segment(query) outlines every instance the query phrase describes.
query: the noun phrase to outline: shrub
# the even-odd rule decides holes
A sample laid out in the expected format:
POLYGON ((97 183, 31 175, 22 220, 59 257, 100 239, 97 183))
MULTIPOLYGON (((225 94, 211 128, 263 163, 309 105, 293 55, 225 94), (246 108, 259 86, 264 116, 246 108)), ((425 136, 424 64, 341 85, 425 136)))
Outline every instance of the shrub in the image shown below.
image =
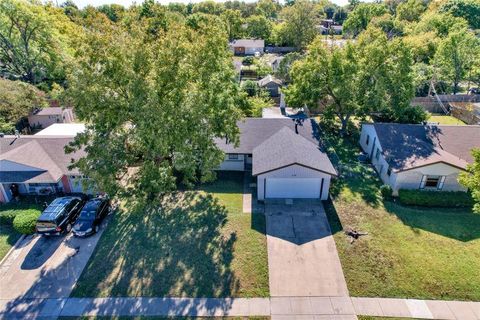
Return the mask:
POLYGON ((19 211, 13 210, 5 210, 7 211, 0 212, 0 224, 8 225, 12 225, 13 223, 13 221, 18 212, 19 211))
POLYGON ((15 217, 13 221, 13 226, 16 231, 23 234, 31 234, 35 232, 35 225, 37 220, 41 213, 37 210, 24 210, 26 211, 19 212, 15 217))
POLYGON ((388 185, 382 185, 380 188, 381 196, 382 194, 383 199, 390 199, 392 196, 392 192, 393 192, 392 188, 388 185))
POLYGON ((13 225, 13 221, 16 215, 17 215, 22 212, 30 210, 39 211, 41 210, 41 206, 39 205, 28 203, 6 203, 8 204, 4 204, 0 205, 0 224, 7 225, 13 225))
POLYGON ((406 205, 424 206, 433 207, 473 207, 473 200, 470 193, 458 191, 459 192, 434 191, 430 191, 410 190, 400 189, 399 192, 399 200, 401 204, 406 205))
POLYGON ((254 57, 250 56, 248 56, 243 58, 242 64, 248 66, 253 64, 254 62, 254 57))

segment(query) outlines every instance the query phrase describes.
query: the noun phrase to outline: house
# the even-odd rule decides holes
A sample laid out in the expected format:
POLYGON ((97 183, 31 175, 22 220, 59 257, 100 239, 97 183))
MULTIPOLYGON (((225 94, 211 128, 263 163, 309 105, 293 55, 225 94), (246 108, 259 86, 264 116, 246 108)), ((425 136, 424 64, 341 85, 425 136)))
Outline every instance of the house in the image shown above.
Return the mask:
POLYGON ((51 125, 57 123, 69 123, 74 121, 74 116, 73 109, 69 108, 53 107, 48 107, 46 108, 38 108, 29 114, 28 119, 29 124, 31 128, 46 128, 51 125))
POLYGON ((258 39, 238 39, 230 43, 230 47, 236 56, 237 55, 254 55, 256 52, 263 53, 265 48, 265 44, 264 40, 258 39))
POLYGON ((361 130, 360 141, 361 148, 366 153, 383 182, 392 187, 395 196, 399 189, 407 189, 457 191, 467 191, 458 181, 458 175, 466 169, 467 164, 473 161, 471 150, 475 148, 480 148, 480 126, 456 126, 379 123, 364 123, 361 130))
POLYGON ((259 87, 268 91, 271 97, 278 97, 280 94, 280 89, 282 86, 283 82, 280 80, 271 75, 268 75, 257 82, 259 87))
POLYGON ((334 20, 330 19, 322 19, 320 23, 317 27, 322 35, 327 35, 331 32, 338 35, 342 34, 343 28, 343 26, 341 25, 336 24, 334 20))
POLYGON ((35 134, 35 135, 40 136, 70 136, 74 137, 75 136, 79 133, 81 133, 85 131, 85 124, 81 123, 55 123, 40 131, 35 134))
POLYGON ((34 136, 6 136, 0 137, 0 202, 9 202, 12 198, 12 190, 17 189, 20 194, 44 195, 54 193, 63 192, 67 193, 74 192, 82 192, 82 188, 81 181, 84 179, 76 169, 71 170, 68 168, 72 161, 85 155, 83 151, 79 151, 72 154, 65 154, 64 147, 74 139, 72 136, 34 136))
POLYGON ((337 174, 327 155, 319 148, 318 131, 318 125, 311 119, 298 120, 281 118, 248 118, 238 123, 240 131, 240 140, 238 146, 221 139, 216 140, 217 146, 226 153, 226 157, 218 170, 244 171, 251 170, 252 174, 257 180, 257 200, 281 198, 302 198, 328 200, 330 182, 337 174))

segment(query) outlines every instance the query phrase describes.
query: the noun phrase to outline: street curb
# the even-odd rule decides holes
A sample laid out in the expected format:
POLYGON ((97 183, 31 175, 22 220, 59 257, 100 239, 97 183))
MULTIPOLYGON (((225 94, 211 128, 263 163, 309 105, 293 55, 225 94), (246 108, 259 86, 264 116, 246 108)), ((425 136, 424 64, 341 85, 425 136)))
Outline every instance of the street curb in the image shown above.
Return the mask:
POLYGON ((21 241, 23 241, 26 237, 26 235, 22 234, 21 236, 0 261, 0 267, 2 266, 4 262, 5 262, 15 249, 17 249, 17 248, 21 241))

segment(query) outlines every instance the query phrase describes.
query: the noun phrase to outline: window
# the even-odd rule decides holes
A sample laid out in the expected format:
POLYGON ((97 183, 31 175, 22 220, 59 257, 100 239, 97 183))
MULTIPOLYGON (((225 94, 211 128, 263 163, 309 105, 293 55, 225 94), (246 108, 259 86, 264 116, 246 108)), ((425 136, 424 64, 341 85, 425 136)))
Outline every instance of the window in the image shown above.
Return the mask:
POLYGON ((441 190, 443 187, 445 179, 445 176, 430 176, 424 175, 421 182, 420 189, 428 188, 429 189, 436 189, 441 190))
POLYGON ((380 150, 381 149, 377 148, 375 156, 375 157, 378 161, 380 157, 380 150))
POLYGON ((228 154, 228 160, 238 160, 238 154, 228 154))
POLYGON ((370 136, 368 134, 366 137, 366 145, 369 145, 370 136))

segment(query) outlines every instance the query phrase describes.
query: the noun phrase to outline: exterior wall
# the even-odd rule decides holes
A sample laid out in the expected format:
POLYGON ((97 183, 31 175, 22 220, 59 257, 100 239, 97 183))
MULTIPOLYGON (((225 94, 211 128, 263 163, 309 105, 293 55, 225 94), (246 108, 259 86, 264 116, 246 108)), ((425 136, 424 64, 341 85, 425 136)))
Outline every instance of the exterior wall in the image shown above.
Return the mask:
POLYGON ((225 160, 221 163, 219 168, 218 169, 218 170, 227 171, 244 171, 245 169, 245 155, 241 154, 238 154, 238 159, 229 159, 229 155, 227 153, 225 156, 225 160))
POLYGON ((74 121, 74 114, 72 109, 71 108, 67 108, 63 110, 63 115, 62 113, 63 119, 63 123, 70 123, 74 121))
POLYGON ((51 125, 57 123, 70 123, 74 121, 74 114, 72 108, 67 108, 62 110, 62 114, 46 115, 36 115, 32 114, 28 116, 28 121, 31 127, 35 127, 46 128, 51 125))
POLYGON ((3 188, 3 184, 0 184, 0 203, 5 203, 9 201, 9 199, 8 199, 4 189, 3 188))
POLYGON ((29 123, 31 127, 36 127, 45 128, 55 123, 63 123, 62 115, 29 115, 28 118, 29 123))
POLYGON ((248 55, 253 55, 257 52, 263 53, 264 51, 264 47, 245 47, 245 54, 248 55))
POLYGON ((264 188, 265 190, 265 180, 269 178, 317 178, 324 179, 323 189, 322 196, 321 200, 328 200, 329 189, 331 177, 329 174, 324 173, 314 170, 298 165, 291 165, 291 166, 280 169, 262 174, 257 176, 257 194, 258 200, 265 200, 264 188))
POLYGON ((279 90, 280 86, 274 82, 272 82, 263 87, 263 88, 269 92, 270 96, 275 97, 279 96, 279 90))
POLYGON ((62 175, 61 181, 63 188, 64 192, 67 193, 71 193, 71 190, 69 178, 65 175, 63 177, 62 175))
MULTIPOLYGON (((438 163, 397 173, 397 178, 395 182, 392 186, 395 195, 397 195, 399 189, 420 189, 421 182, 424 175, 441 176, 445 176, 445 179, 443 187, 440 191, 466 191, 466 188, 459 184, 458 179, 458 175, 462 170, 443 163, 438 163)), ((425 188, 424 190, 429 190, 429 188, 425 188)), ((438 190, 434 188, 431 190, 438 190)))
POLYGON ((364 124, 363 123, 359 142, 362 149, 368 156, 372 164, 379 175, 380 178, 384 184, 387 184, 394 188, 395 182, 397 177, 397 173, 391 172, 390 176, 387 174, 389 166, 381 153, 380 154, 379 159, 376 159, 376 153, 378 148, 381 152, 383 151, 381 147, 375 130, 373 125, 364 124), (369 138, 369 142, 367 145, 367 135, 369 138))

